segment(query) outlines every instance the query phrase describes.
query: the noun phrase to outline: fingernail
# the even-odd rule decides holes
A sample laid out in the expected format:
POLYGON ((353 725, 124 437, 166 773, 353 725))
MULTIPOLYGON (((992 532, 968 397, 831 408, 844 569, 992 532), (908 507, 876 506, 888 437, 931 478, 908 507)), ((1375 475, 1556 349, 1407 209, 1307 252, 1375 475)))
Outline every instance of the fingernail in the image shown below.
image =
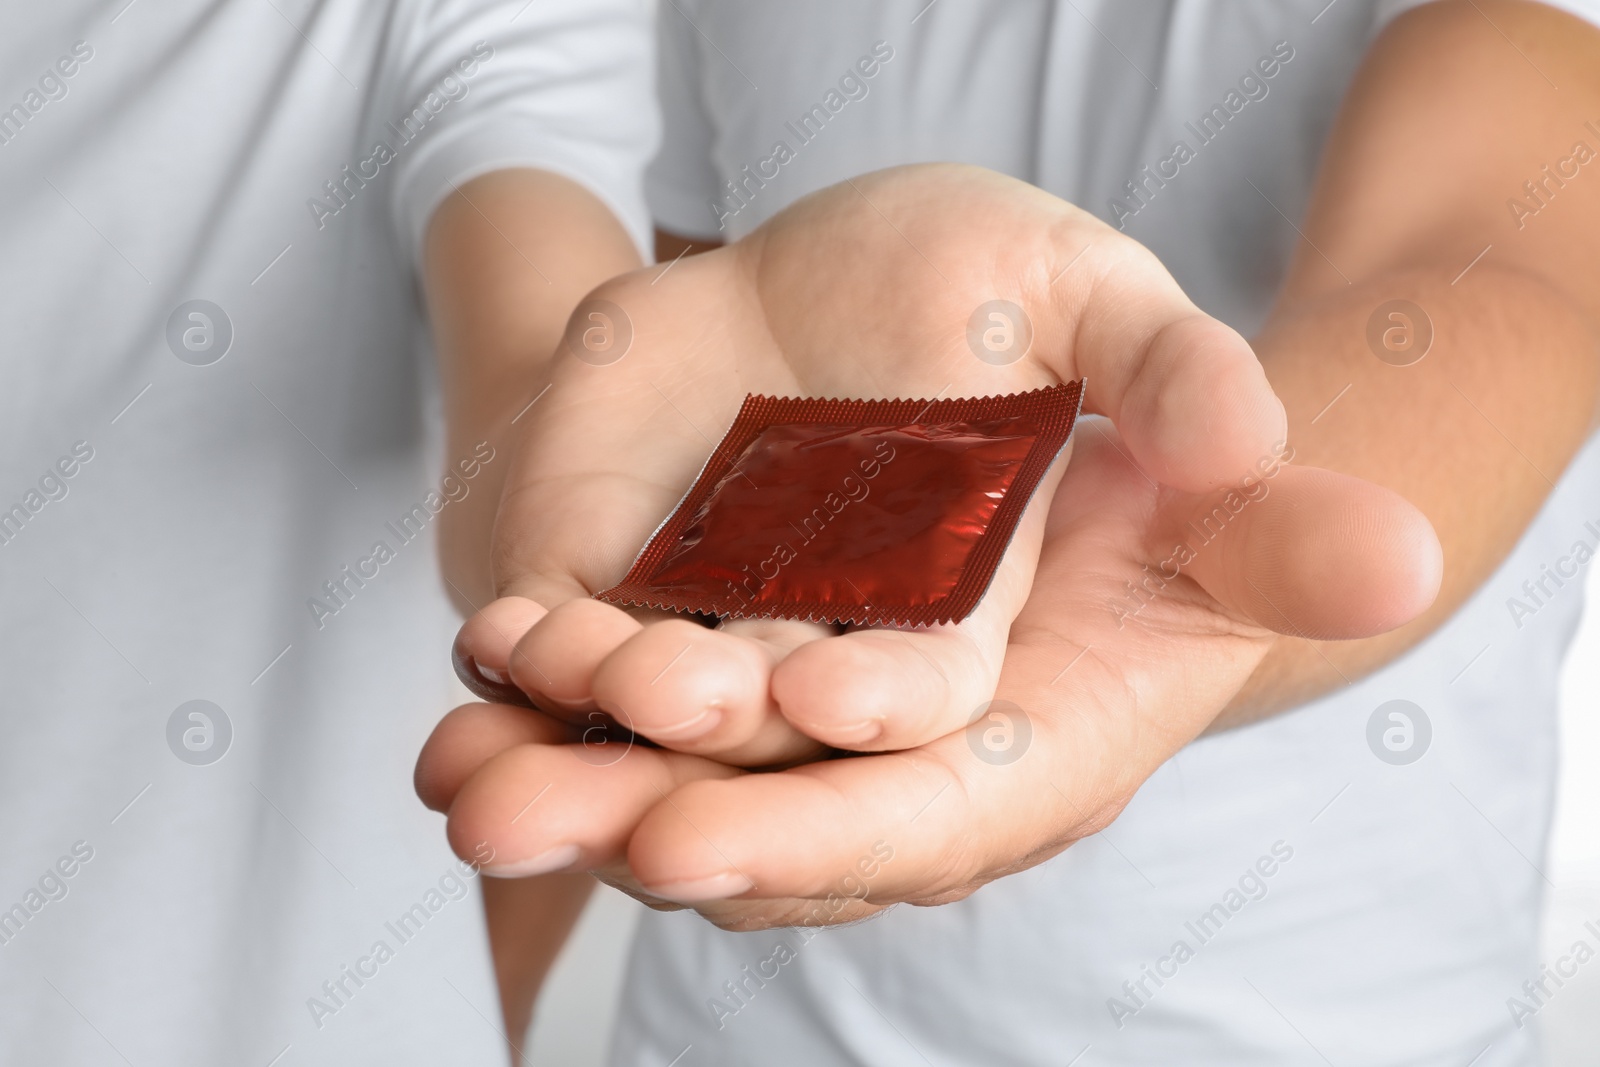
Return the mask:
POLYGON ((575 843, 555 847, 525 860, 481 867, 481 873, 490 877, 511 879, 529 877, 561 871, 573 865, 579 857, 580 849, 575 843))
POLYGON ((736 872, 725 872, 704 878, 668 883, 658 886, 645 886, 645 891, 651 895, 674 903, 693 904, 734 897, 753 888, 752 880, 736 872))
POLYGON ((716 707, 708 708, 695 718, 683 723, 666 727, 655 727, 642 731, 654 741, 680 741, 691 740, 710 734, 722 721, 722 711, 716 707))
POLYGON ((880 720, 872 719, 855 724, 845 725, 832 724, 811 726, 799 725, 801 732, 828 744, 837 746, 860 745, 876 740, 883 732, 883 724, 880 720))
POLYGON ((457 676, 466 687, 482 698, 515 703, 527 703, 526 698, 520 695, 520 691, 503 673, 485 668, 461 648, 459 640, 452 652, 452 660, 457 676))

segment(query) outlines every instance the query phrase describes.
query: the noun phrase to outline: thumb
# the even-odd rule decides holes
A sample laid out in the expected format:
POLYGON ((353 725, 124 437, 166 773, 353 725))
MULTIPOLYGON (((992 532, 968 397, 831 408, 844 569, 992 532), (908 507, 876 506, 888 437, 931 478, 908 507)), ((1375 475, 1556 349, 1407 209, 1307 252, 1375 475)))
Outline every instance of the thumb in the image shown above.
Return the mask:
POLYGON ((1188 497, 1174 504, 1174 545, 1188 545, 1193 559, 1181 568, 1228 610, 1263 627, 1285 634, 1320 640, 1367 638, 1396 628, 1424 613, 1438 595, 1443 571, 1442 549, 1432 526, 1421 511, 1397 493, 1368 481, 1322 469, 1282 466, 1275 476, 1239 490, 1188 497))

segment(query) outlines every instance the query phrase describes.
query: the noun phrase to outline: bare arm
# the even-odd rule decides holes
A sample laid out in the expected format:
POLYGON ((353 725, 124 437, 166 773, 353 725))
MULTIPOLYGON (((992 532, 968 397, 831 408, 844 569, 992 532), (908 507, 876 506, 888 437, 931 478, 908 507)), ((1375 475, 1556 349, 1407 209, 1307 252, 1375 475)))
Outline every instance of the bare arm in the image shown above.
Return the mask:
POLYGON ((531 1023, 534 1007, 542 984, 595 888, 595 879, 586 873, 549 875, 523 879, 484 878, 482 882, 493 960, 513 1063, 523 1063, 523 1040, 531 1023))
POLYGON ((1349 642, 1311 642, 1282 636, 1217 725, 1232 725, 1286 709, 1383 665, 1435 630, 1503 561, 1595 423, 1600 369, 1600 157, 1580 167, 1573 158, 1577 141, 1600 154, 1600 30, 1541 4, 1480 0, 1427 5, 1398 20, 1376 43, 1332 133, 1297 255, 1275 312, 1255 345, 1287 410, 1297 462, 1355 475, 1398 491, 1428 515, 1444 547, 1445 569, 1440 598, 1421 618, 1384 636, 1349 642), (1369 318, 1391 300, 1408 300, 1424 310, 1433 332, 1431 350, 1413 366, 1394 366, 1376 357, 1367 340, 1369 318), (1512 211, 1510 201, 1536 206, 1523 184, 1546 184, 1537 216, 1512 211), (1559 186, 1541 169, 1565 159, 1579 172, 1559 186))
POLYGON ((442 513, 441 562, 458 608, 468 615, 494 598, 487 549, 516 431, 510 422, 548 383, 549 364, 571 312, 587 292, 608 278, 640 266, 639 254, 621 225, 598 199, 568 179, 533 170, 506 170, 478 177, 440 205, 429 226, 425 256, 425 289, 440 365, 448 427, 446 464, 471 456, 478 442, 488 440, 497 451, 497 460, 486 465, 466 498, 442 513))
MULTIPOLYGON (((1109 823, 1144 779, 1227 708, 1225 724, 1271 713, 1339 683, 1307 642, 1272 630, 1348 636, 1385 632, 1432 601, 1439 551, 1416 508, 1436 525, 1448 563, 1439 605, 1393 635, 1319 647, 1351 678, 1397 655, 1457 607, 1510 548, 1595 419, 1600 163, 1579 174, 1518 229, 1505 202, 1581 139, 1600 147, 1584 122, 1600 118, 1596 30, 1539 5, 1481 1, 1430 5, 1396 23, 1375 46, 1345 105, 1304 230, 1309 237, 1257 352, 1290 411, 1299 462, 1281 475, 1272 495, 1130 626, 1111 621, 1106 597, 1160 560, 1137 541, 1202 499, 1152 488, 1110 430, 1081 439, 1054 505, 1033 599, 1013 628, 999 693, 1029 711, 1034 727, 1027 758, 997 769, 978 759, 959 730, 913 750, 738 777, 651 749, 604 771, 616 806, 597 830, 592 791, 551 791, 540 826, 499 837, 508 861, 537 856, 582 831, 584 866, 623 862, 641 887, 737 886, 729 867, 760 888, 695 906, 731 929, 796 921, 798 900, 816 901, 879 840, 894 840, 894 860, 873 883, 872 902, 828 921, 841 921, 894 902, 943 903, 1049 856, 1109 823), (1401 296, 1424 305, 1438 332, 1431 353, 1412 367, 1388 366, 1366 348, 1366 322, 1380 303, 1401 296), (1295 588, 1290 616, 1276 617, 1240 576, 1295 588), (951 802, 908 825, 907 796, 940 796, 950 787, 951 802)), ((451 830, 461 842, 496 834, 528 794, 524 786, 569 769, 575 783, 594 784, 553 746, 453 771, 451 830)), ((994 182, 937 166, 877 179, 917 195, 898 205, 900 228, 949 223, 944 190, 969 186, 981 198, 994 182)), ((1063 212, 1063 254, 1092 230, 1107 247, 1102 283, 1121 277, 1130 255, 1102 225, 1063 212)), ((673 273, 675 300, 715 270, 685 266, 673 273)), ((808 208, 852 221, 855 201, 840 194, 808 208)), ((772 226, 803 256, 807 250, 794 213, 772 226)), ((852 286, 899 273, 861 258, 852 286)), ((1176 409, 1193 408, 1194 382, 1168 391, 1176 409)), ((646 303, 670 299, 638 282, 628 292, 646 303)), ((1149 425, 1120 420, 1159 440, 1167 426, 1153 416, 1149 425)), ((1100 302, 1083 319, 1100 326, 1110 309, 1100 302)), ((1174 434, 1198 449, 1212 435, 1174 434)), ((794 319, 823 333, 833 320, 794 319)), ((818 259, 832 251, 813 231, 818 259)))
MULTIPOLYGON (((1458 2, 1430 4, 1401 18, 1375 43, 1330 139, 1300 246, 1274 313, 1253 344, 1287 410, 1296 462, 1351 474, 1395 490, 1425 512, 1441 538, 1447 564, 1439 598, 1425 615, 1391 633, 1359 641, 1317 642, 1282 636, 1215 726, 1224 729, 1291 708, 1388 663, 1438 628, 1506 557, 1595 423, 1600 384, 1600 65, 1600 30, 1544 5, 1501 0, 1458 2), (1368 322, 1382 305, 1409 300, 1428 316, 1414 327, 1433 336, 1427 356, 1409 367, 1383 362, 1368 345, 1368 322), (1572 156, 1578 140, 1594 151, 1594 163, 1579 166, 1572 156), (1564 159, 1578 176, 1546 175, 1564 159), (1543 183, 1541 207, 1523 185, 1543 183), (1536 216, 1509 207, 1513 199, 1538 210, 1536 216)), ((658 230, 658 259, 707 246, 658 230)))
MULTIPOLYGON (((497 460, 484 464, 467 497, 445 510, 441 519, 441 562, 454 601, 467 615, 493 598, 489 561, 490 536, 517 429, 510 422, 548 382, 548 365, 572 309, 585 293, 612 275, 638 267, 640 259, 629 237, 604 205, 572 181, 536 170, 495 171, 468 183, 439 207, 431 222, 426 245, 426 293, 439 357, 448 421, 447 465, 473 455, 478 442, 489 441, 497 460)), ((594 886, 588 875, 553 875, 517 880, 484 879, 486 918, 508 1034, 517 1058, 537 991, 594 886)))

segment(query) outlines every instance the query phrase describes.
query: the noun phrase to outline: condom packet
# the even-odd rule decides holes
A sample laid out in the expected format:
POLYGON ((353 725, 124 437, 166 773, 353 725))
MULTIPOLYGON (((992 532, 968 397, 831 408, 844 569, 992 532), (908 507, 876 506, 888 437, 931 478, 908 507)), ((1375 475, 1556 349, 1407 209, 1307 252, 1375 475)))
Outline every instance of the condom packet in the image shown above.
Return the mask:
POLYGON ((960 621, 979 604, 1039 482, 1066 443, 1080 409, 1084 383, 1077 381, 1024 393, 970 399, 860 400, 747 397, 735 421, 682 501, 653 535, 621 583, 596 595, 605 602, 736 618, 792 618, 824 623, 922 625, 960 621))

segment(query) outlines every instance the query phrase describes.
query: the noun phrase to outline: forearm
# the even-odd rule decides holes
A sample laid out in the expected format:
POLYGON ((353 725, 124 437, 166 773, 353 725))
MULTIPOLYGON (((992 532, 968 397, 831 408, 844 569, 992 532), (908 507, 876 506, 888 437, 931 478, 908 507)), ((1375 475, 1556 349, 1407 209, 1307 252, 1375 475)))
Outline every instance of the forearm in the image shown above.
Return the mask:
POLYGON ((595 887, 595 880, 587 874, 556 874, 523 879, 483 879, 486 918, 504 1020, 514 1063, 522 1062, 523 1044, 541 986, 595 887))
POLYGON ((1545 163, 1570 155, 1579 138, 1600 149, 1600 138, 1584 124, 1600 118, 1600 37, 1592 27, 1540 5, 1485 2, 1432 4, 1399 20, 1375 46, 1333 131, 1286 290, 1255 346, 1288 412, 1295 462, 1349 473, 1397 490, 1429 516, 1444 548, 1445 574, 1438 602, 1417 621, 1381 637, 1337 644, 1282 637, 1216 725, 1226 727, 1286 709, 1369 673, 1430 634, 1484 582, 1512 548, 1595 423, 1600 384, 1600 179, 1589 166, 1542 209, 1534 224, 1515 217, 1508 204, 1545 163), (1387 302, 1404 299, 1422 308, 1434 334, 1430 351, 1410 366, 1400 354, 1381 359, 1368 339, 1370 321, 1387 302))
POLYGON ((446 469, 482 456, 478 443, 487 441, 496 458, 481 465, 466 494, 441 516, 440 557, 450 592, 460 611, 470 613, 493 597, 488 546, 517 428, 511 423, 543 389, 568 317, 582 296, 606 279, 640 265, 638 253, 622 226, 597 198, 570 180, 535 170, 505 170, 474 179, 440 205, 429 226, 425 257, 425 290, 439 361, 447 421, 446 469))

